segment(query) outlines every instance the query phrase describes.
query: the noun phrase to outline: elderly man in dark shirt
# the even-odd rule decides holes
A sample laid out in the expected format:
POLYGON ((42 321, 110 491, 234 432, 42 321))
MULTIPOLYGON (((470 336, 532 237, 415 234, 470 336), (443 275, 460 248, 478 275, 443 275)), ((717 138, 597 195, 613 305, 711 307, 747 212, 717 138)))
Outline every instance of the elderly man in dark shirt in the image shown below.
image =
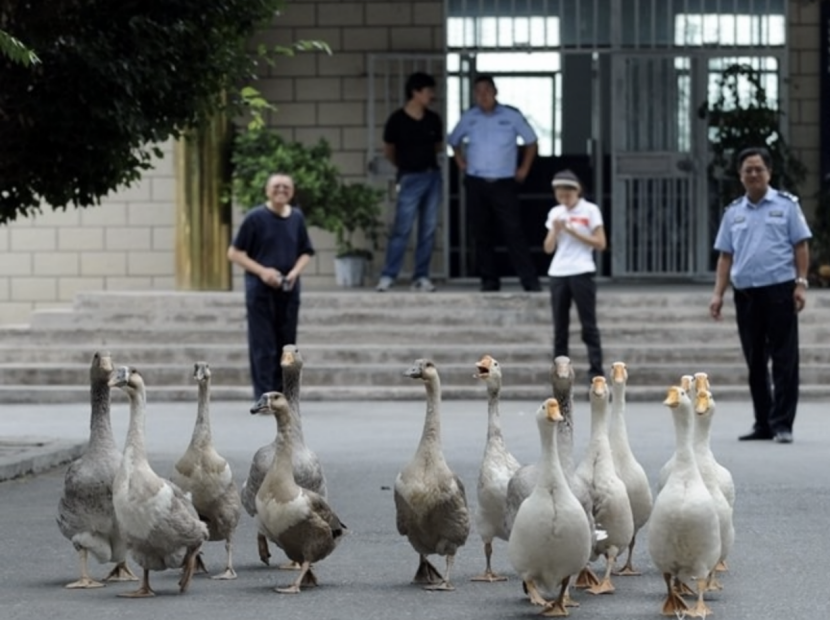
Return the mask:
POLYGON ((282 391, 283 385, 280 358, 283 346, 296 343, 300 295, 300 274, 314 253, 302 212, 289 204, 294 194, 293 178, 286 174, 271 174, 266 185, 267 202, 251 210, 246 216, 228 251, 228 259, 245 270, 245 281, 250 367, 255 400, 267 391, 282 391))

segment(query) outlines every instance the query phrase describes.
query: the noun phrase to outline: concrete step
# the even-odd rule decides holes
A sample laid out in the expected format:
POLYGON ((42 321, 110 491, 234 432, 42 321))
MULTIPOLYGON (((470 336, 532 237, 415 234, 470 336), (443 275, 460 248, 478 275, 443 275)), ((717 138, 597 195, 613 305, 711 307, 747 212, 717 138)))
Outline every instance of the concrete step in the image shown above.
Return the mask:
MULTIPOLYGON (((301 344, 329 344, 336 346, 358 342, 364 344, 435 344, 456 343, 513 344, 520 347, 527 343, 552 343, 552 329, 550 324, 528 325, 520 324, 507 327, 496 327, 477 324, 465 325, 445 325, 439 322, 421 324, 410 326, 381 323, 370 325, 323 325, 300 320, 298 339, 301 344)), ((150 325, 123 329, 87 325, 73 328, 59 328, 53 329, 33 328, 26 333, 18 329, 10 331, 0 329, 0 341, 7 344, 84 344, 93 348, 105 345, 112 346, 124 344, 168 344, 173 345, 232 344, 243 345, 247 343, 247 332, 245 326, 184 326, 180 328, 165 328, 150 325)), ((731 342, 738 343, 735 325, 730 322, 680 323, 676 325, 646 323, 640 321, 601 326, 603 340, 608 343, 674 343, 731 342)), ((803 341, 830 341, 830 325, 805 325, 801 330, 803 341)), ((580 341, 580 325, 574 321, 570 330, 572 343, 575 349, 580 341)))
MULTIPOLYGON (((301 398, 305 401, 351 401, 368 400, 379 401, 424 400, 424 390, 421 385, 387 387, 350 387, 304 386, 301 398)), ((17 404, 76 404, 89 402, 89 388, 85 386, 52 386, 0 385, 0 402, 7 406, 17 404)), ((148 415, 152 416, 155 409, 167 402, 191 402, 196 404, 196 387, 157 386, 148 388, 148 415)), ((239 402, 240 415, 246 414, 252 403, 252 393, 249 387, 217 385, 212 386, 211 397, 213 401, 239 402)), ((550 395, 546 385, 511 385, 504 388, 501 395, 503 403, 520 400, 542 400, 550 395)), ((628 403, 645 402, 659 403, 665 398, 668 385, 632 386, 626 391, 628 403)), ((443 385, 442 396, 444 400, 460 400, 481 399, 483 404, 486 398, 482 385, 443 385)), ((716 398, 721 401, 746 401, 749 408, 749 391, 745 384, 724 385, 717 386, 716 398)), ((800 400, 813 402, 830 400, 830 386, 826 383, 814 384, 803 384, 800 388, 800 400)), ((127 402, 126 396, 119 390, 112 390, 112 402, 123 404, 127 402)), ((587 401, 587 388, 584 396, 587 401)))
MULTIPOLYGON (((552 319, 549 304, 527 304, 499 305, 477 304, 467 296, 453 306, 428 304, 391 306, 367 304, 362 307, 340 307, 323 304, 317 305, 302 303, 300 314, 301 324, 374 326, 380 324, 403 327, 438 323, 442 325, 464 327, 472 326, 509 327, 516 325, 551 325, 552 319)), ((246 330, 245 308, 241 305, 235 308, 224 308, 215 312, 205 308, 194 310, 169 307, 157 312, 144 309, 140 307, 94 311, 71 309, 44 309, 33 312, 31 316, 32 330, 53 330, 95 326, 103 330, 155 328, 160 329, 184 329, 214 327, 246 330)), ((711 323, 707 309, 707 302, 686 306, 656 307, 648 305, 597 308, 597 321, 602 329, 613 329, 616 325, 636 322, 642 324, 669 326, 692 323, 711 323)), ((805 312, 800 319, 803 326, 824 326, 827 314, 822 312, 805 312)), ((574 307, 571 312, 571 323, 578 323, 578 315, 574 307)))
MULTIPOLYGON (((485 353, 494 356, 506 370, 513 364, 541 363, 549 358, 552 349, 549 344, 522 344, 491 343, 485 346, 477 344, 352 344, 334 347, 329 344, 305 343, 300 346, 307 362, 350 365, 399 363, 423 357, 441 359, 444 363, 473 364, 485 353)), ((693 347, 679 347, 674 344, 622 343, 604 342, 604 356, 607 364, 621 359, 630 365, 666 363, 683 363, 698 365, 710 363, 727 363, 743 365, 743 356, 737 342, 722 341, 697 344, 693 347)), ((246 344, 186 344, 159 343, 155 344, 116 344, 106 347, 118 363, 120 359, 137 366, 165 364, 188 365, 200 360, 206 360, 213 364, 248 364, 248 349, 246 344)), ((79 344, 0 345, 0 365, 68 364, 87 365, 96 348, 79 344)), ((830 346, 807 344, 800 347, 802 364, 830 364, 830 346)), ((585 350, 578 338, 572 344, 571 356, 575 364, 584 364, 587 359, 585 350)))
MULTIPOLYGON (((411 366, 413 359, 383 364, 306 364, 303 373, 303 384, 311 386, 364 386, 391 387, 404 386, 408 381, 402 373, 411 366)), ((740 384, 746 381, 747 372, 743 364, 703 363, 656 363, 629 365, 629 382, 631 386, 654 385, 672 385, 683 375, 703 371, 709 373, 713 385, 722 384, 740 384)), ((71 385, 88 385, 89 369, 88 364, 43 364, 27 365, 0 365, 0 385, 62 386, 71 385)), ((145 364, 136 366, 149 386, 189 386, 192 382, 193 364, 145 364)), ((544 385, 549 382, 550 365, 546 360, 538 363, 515 364, 503 369, 505 385, 516 384, 544 385)), ((246 386, 250 384, 249 364, 211 364, 212 375, 217 385, 246 386)), ((443 382, 449 385, 478 384, 473 377, 474 362, 460 364, 444 363, 437 359, 443 382)), ((819 383, 826 379, 826 365, 802 364, 800 375, 804 383, 819 383)), ((578 380, 587 382, 588 377, 582 376, 585 369, 577 366, 578 380)), ((119 364, 132 365, 128 359, 116 360, 119 364)))

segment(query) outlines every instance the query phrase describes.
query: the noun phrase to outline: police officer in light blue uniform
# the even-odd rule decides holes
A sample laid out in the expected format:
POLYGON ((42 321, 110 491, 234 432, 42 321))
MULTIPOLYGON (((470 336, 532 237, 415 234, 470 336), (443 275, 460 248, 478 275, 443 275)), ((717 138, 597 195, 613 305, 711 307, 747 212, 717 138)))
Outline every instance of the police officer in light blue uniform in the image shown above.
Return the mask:
POLYGON ((749 382, 755 417, 754 429, 739 440, 772 439, 779 443, 791 443, 799 388, 798 313, 804 308, 808 286, 809 240, 812 235, 796 198, 790 194, 770 188, 771 156, 765 148, 749 148, 738 154, 738 169, 746 194, 729 205, 722 219, 714 247, 719 253, 714 294, 710 306, 710 313, 715 320, 720 320, 724 292, 730 279, 733 287, 737 322, 742 349, 749 371, 749 382), (767 367, 772 360, 772 385, 767 367))
POLYGON ((476 257, 483 292, 500 290, 499 271, 496 264, 494 234, 497 227, 502 231, 512 265, 525 291, 541 291, 540 282, 523 232, 520 214, 517 185, 527 177, 537 152, 537 135, 519 110, 496 102, 497 91, 492 76, 480 75, 474 81, 474 94, 476 105, 464 112, 447 140, 453 148, 457 165, 465 174, 464 180, 467 199, 467 213, 470 218, 475 239, 476 257), (525 144, 521 163, 517 164, 518 152, 517 137, 522 137, 525 144))

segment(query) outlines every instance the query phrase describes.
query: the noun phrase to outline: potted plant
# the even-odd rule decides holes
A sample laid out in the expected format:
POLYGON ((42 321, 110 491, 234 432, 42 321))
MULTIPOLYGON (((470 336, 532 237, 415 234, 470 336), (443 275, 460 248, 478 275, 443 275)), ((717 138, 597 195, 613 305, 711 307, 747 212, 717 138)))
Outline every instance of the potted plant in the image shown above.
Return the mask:
POLYGON ((265 184, 269 175, 278 171, 290 174, 294 179, 296 189, 295 204, 301 208, 309 225, 328 231, 334 235, 336 247, 335 272, 337 283, 342 286, 361 286, 366 273, 368 264, 377 248, 381 223, 382 191, 364 183, 345 183, 331 159, 331 148, 323 138, 311 147, 295 141, 286 141, 276 130, 265 127, 251 127, 236 134, 231 157, 232 167, 232 191, 235 201, 245 210, 262 203, 265 184))

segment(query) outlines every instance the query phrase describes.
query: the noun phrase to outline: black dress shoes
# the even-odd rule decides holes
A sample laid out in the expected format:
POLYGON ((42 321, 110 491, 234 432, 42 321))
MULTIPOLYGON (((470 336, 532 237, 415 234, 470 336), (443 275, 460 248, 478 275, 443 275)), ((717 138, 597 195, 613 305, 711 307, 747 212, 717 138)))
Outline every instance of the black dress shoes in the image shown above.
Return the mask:
POLYGON ((780 431, 774 434, 773 440, 777 443, 788 444, 793 442, 793 436, 791 432, 787 431, 780 431))
POLYGON ((773 439, 773 435, 769 432, 765 432, 754 430, 747 434, 738 437, 739 441, 769 440, 773 439))

